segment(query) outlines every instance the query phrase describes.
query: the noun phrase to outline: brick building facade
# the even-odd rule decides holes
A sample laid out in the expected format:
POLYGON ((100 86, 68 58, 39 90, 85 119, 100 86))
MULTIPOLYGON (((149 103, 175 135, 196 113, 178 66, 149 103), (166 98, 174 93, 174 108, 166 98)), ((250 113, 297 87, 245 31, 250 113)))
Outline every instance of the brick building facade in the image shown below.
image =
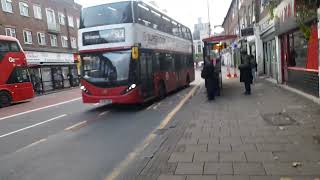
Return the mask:
POLYGON ((78 73, 76 64, 77 42, 77 34, 80 21, 80 12, 82 7, 72 0, 1 0, 0 21, 0 34, 15 37, 19 40, 26 53, 27 61, 31 68, 30 73, 36 92, 41 93, 49 91, 78 85, 78 73))

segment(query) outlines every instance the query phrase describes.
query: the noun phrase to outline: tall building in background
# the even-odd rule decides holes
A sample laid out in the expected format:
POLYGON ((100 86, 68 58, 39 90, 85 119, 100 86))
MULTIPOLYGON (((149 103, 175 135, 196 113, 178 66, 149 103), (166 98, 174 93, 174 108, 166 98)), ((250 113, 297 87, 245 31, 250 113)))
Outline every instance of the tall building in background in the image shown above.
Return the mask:
POLYGON ((202 58, 203 50, 203 44, 202 39, 208 38, 209 36, 210 31, 210 27, 209 23, 203 23, 201 18, 198 18, 198 23, 194 25, 193 40, 195 55, 196 62, 197 61, 201 61, 203 57, 202 58))
POLYGON ((80 23, 80 12, 82 7, 73 0, 26 0, 22 1, 16 0, 1 0, 0 19, 0 34, 15 37, 19 40, 26 53, 27 61, 31 68, 30 72, 32 81, 36 92, 40 93, 79 85, 77 65, 77 34, 80 23))

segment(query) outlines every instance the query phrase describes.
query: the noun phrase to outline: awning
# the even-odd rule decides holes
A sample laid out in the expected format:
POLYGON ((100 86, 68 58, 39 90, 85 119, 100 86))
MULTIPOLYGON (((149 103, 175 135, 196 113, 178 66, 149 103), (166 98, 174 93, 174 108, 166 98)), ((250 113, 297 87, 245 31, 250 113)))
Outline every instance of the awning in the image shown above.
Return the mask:
POLYGON ((221 36, 214 36, 204 39, 203 38, 203 42, 205 42, 218 43, 222 41, 233 40, 237 39, 239 37, 236 35, 225 35, 221 36))

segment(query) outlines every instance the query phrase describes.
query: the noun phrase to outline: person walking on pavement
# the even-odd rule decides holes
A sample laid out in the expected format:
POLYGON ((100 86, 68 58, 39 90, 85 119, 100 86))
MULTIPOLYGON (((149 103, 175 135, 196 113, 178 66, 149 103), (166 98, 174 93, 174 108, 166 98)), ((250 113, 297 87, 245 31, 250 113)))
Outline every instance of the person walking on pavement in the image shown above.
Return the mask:
POLYGON ((245 95, 251 95, 251 85, 253 82, 252 65, 253 67, 252 61, 250 57, 245 50, 242 50, 241 53, 241 64, 239 65, 240 75, 240 82, 243 82, 245 86, 245 95))
POLYGON ((212 62, 208 60, 206 60, 206 62, 201 74, 201 77, 206 80, 206 85, 208 100, 210 100, 210 101, 215 99, 216 91, 216 86, 217 86, 215 74, 215 68, 212 62))
POLYGON ((73 75, 70 71, 67 76, 68 79, 70 84, 70 88, 71 87, 75 86, 73 84, 73 78, 74 80, 73 75))

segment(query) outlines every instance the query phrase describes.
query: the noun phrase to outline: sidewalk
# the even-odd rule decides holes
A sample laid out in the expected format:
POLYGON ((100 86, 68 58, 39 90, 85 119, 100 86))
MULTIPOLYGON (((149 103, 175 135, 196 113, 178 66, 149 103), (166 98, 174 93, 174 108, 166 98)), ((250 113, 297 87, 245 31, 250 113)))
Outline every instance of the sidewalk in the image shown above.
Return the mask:
POLYGON ((190 100, 176 116, 171 124, 161 136, 164 140, 153 156, 141 159, 143 163, 137 174, 127 176, 121 179, 176 180, 320 180, 320 106, 308 100, 289 92, 263 80, 259 80, 253 87, 253 96, 242 96, 243 88, 238 80, 224 80, 223 95, 213 102, 207 102, 203 84, 194 98, 190 100))

